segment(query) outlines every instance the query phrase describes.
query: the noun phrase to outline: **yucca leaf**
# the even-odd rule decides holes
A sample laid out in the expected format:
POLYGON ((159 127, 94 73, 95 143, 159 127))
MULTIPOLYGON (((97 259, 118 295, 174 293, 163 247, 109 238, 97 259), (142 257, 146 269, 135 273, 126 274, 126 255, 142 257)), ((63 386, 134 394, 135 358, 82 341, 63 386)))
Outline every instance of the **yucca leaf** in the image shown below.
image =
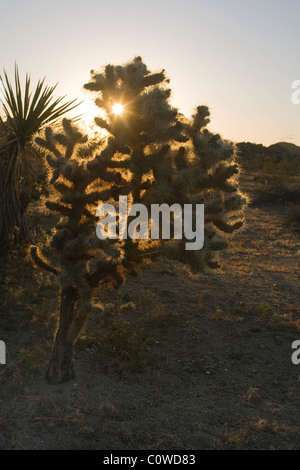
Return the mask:
POLYGON ((30 78, 27 73, 26 76, 25 88, 24 105, 24 119, 26 119, 28 110, 29 109, 30 99, 30 78))
POLYGON ((17 114, 20 121, 22 121, 23 117, 23 110, 22 97, 22 93, 19 76, 18 69, 19 68, 15 67, 15 84, 17 103, 17 114))
POLYGON ((3 90, 4 102, 2 102, 4 112, 9 123, 17 139, 19 139, 22 145, 46 123, 55 122, 59 117, 77 107, 80 103, 74 104, 76 99, 62 103, 66 96, 64 96, 54 99, 53 95, 57 85, 51 86, 45 85, 45 78, 39 80, 32 95, 30 88, 31 82, 30 75, 26 74, 24 92, 23 96, 19 73, 17 64, 15 64, 14 90, 4 69, 3 77, 0 76, 3 90))

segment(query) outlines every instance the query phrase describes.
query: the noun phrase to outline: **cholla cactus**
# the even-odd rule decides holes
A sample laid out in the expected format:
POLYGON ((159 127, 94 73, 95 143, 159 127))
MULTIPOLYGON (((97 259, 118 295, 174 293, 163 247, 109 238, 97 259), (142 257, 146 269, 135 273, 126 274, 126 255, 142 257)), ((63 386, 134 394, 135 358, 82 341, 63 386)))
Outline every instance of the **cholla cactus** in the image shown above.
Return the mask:
MULTIPOLYGON (((161 240, 159 247, 161 253, 188 264, 194 273, 207 268, 219 268, 216 252, 226 249, 229 236, 243 225, 243 207, 247 201, 238 188, 239 167, 235 160, 236 154, 235 145, 208 131, 206 127, 210 120, 208 107, 198 106, 195 114, 189 122, 168 104, 171 92, 167 86, 169 81, 165 76, 164 70, 158 73, 151 74, 139 56, 131 62, 122 66, 107 65, 102 73, 91 72, 91 81, 83 87, 88 90, 99 94, 95 102, 106 114, 109 119, 95 118, 96 123, 111 134, 118 144, 126 146, 127 158, 115 163, 123 170, 130 170, 130 177, 127 185, 117 188, 116 194, 131 194, 133 203, 140 202, 149 207, 151 203, 160 204, 205 204, 205 243, 202 250, 190 251, 185 250, 185 239, 166 241, 161 240), (114 104, 123 105, 123 113, 119 115, 114 114, 114 104)), ((144 245, 142 241, 133 243, 129 240, 126 245, 128 257, 134 261, 143 254, 136 252, 144 245)))
POLYGON ((125 261, 122 246, 117 242, 106 243, 95 236, 96 217, 91 208, 101 200, 108 200, 110 196, 111 177, 106 172, 112 158, 117 150, 115 143, 109 140, 105 149, 93 159, 88 161, 77 157, 78 147, 86 142, 87 138, 80 133, 76 127, 72 126, 71 122, 64 119, 62 133, 53 133, 50 127, 46 129, 44 138, 37 138, 35 142, 49 152, 47 159, 49 165, 52 169, 51 183, 60 195, 57 201, 47 201, 46 206, 51 210, 60 214, 61 218, 56 228, 51 244, 56 251, 55 266, 33 247, 31 251, 32 256, 37 265, 57 275, 61 288, 60 322, 52 355, 47 373, 48 380, 53 383, 59 383, 72 378, 74 374, 73 370, 72 353, 73 347, 84 324, 88 312, 93 308, 92 299, 93 289, 103 282, 110 282, 117 288, 123 281, 123 274, 125 270, 132 271, 132 265, 125 261), (95 187, 94 182, 99 178, 95 168, 102 174, 102 188, 95 187))
MULTIPOLYGON (((73 377, 72 351, 89 311, 94 308, 92 301, 94 289, 104 282, 110 282, 116 287, 120 286, 128 274, 136 274, 136 265, 144 260, 163 255, 179 260, 189 266, 194 273, 219 266, 214 253, 226 248, 228 236, 243 225, 242 209, 245 200, 238 190, 238 167, 235 161, 235 150, 234 145, 209 132, 205 127, 209 121, 209 110, 205 107, 199 107, 190 121, 183 118, 170 104, 170 91, 164 71, 157 73, 151 73, 139 57, 122 66, 107 65, 101 73, 91 72, 91 81, 84 86, 87 90, 97 93, 96 103, 104 112, 105 118, 95 118, 95 122, 109 134, 105 145, 87 159, 81 157, 80 147, 87 140, 70 121, 63 120, 63 133, 53 133, 50 127, 46 129, 44 138, 39 138, 35 141, 48 152, 47 162, 52 169, 51 183, 60 195, 56 201, 47 201, 47 208, 62 215, 51 244, 56 250, 55 265, 32 247, 32 256, 39 266, 57 275, 61 288, 60 322, 47 374, 48 380, 53 383, 63 382, 73 377), (120 196, 127 196, 131 204, 141 204, 150 210, 152 204, 205 204, 205 240, 202 250, 189 251, 185 249, 185 240, 172 236, 171 240, 132 238, 99 239, 96 235, 97 220, 95 206, 101 202, 108 202, 116 206, 120 196), (116 104, 123 107, 123 114, 114 113, 116 104)), ((149 210, 149 228, 151 226, 151 211, 149 210)), ((170 219, 171 225, 175 223, 174 219, 170 219)), ((119 224, 121 229, 120 211, 119 224)))
POLYGON ((239 167, 235 160, 236 154, 235 144, 224 140, 217 134, 213 134, 205 128, 210 121, 209 117, 210 113, 206 106, 198 106, 190 121, 185 121, 185 135, 190 138, 185 146, 181 146, 174 155, 175 170, 172 178, 166 173, 168 177, 164 179, 162 171, 157 178, 161 194, 165 191, 172 195, 168 203, 179 201, 183 204, 204 204, 205 212, 204 246, 201 250, 187 251, 184 247, 184 240, 166 244, 165 249, 167 255, 181 261, 190 266, 191 270, 196 273, 207 268, 214 269, 219 267, 217 253, 227 248, 229 239, 232 233, 242 227, 244 219, 243 209, 247 201, 245 196, 240 191, 238 187, 239 167))
MULTIPOLYGON (((157 184, 156 178, 164 171, 173 171, 170 159, 170 148, 175 143, 185 142, 189 139, 183 134, 184 126, 180 121, 177 109, 170 105, 170 99, 171 91, 168 86, 169 82, 163 70, 157 73, 151 73, 147 68, 140 57, 136 57, 133 61, 122 66, 107 65, 101 74, 91 71, 91 81, 84 85, 84 89, 98 93, 95 103, 102 111, 106 115, 107 119, 95 117, 96 124, 109 133, 113 142, 121 151, 116 159, 110 164, 120 175, 120 182, 111 188, 116 201, 120 195, 129 195, 132 204, 141 203, 148 207, 152 204, 150 195, 157 184), (123 107, 122 114, 117 114, 114 110, 116 105, 123 107), (166 168, 162 169, 162 161, 166 168)), ((126 259, 132 263, 141 262, 146 255, 148 259, 155 257, 158 253, 158 243, 151 241, 147 243, 143 239, 133 240, 128 238, 124 244, 126 259)), ((163 195, 157 202, 165 202, 165 196, 163 195)), ((172 189, 174 197, 176 196, 176 187, 172 189)))

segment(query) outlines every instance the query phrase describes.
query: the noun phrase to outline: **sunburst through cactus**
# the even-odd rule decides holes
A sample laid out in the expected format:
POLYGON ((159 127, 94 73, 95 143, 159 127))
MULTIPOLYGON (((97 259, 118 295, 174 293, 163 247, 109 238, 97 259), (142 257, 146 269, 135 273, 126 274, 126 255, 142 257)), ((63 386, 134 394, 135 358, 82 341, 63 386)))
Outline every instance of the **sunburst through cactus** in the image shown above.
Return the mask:
MULTIPOLYGON (((243 224, 243 208, 246 202, 244 195, 240 192, 238 179, 239 167, 235 160, 236 150, 233 144, 208 131, 209 111, 206 106, 198 106, 191 119, 184 119, 170 103, 171 90, 164 71, 152 74, 139 56, 132 61, 120 66, 108 65, 100 72, 92 72, 91 79, 83 88, 97 94, 95 102, 104 117, 97 116, 94 122, 109 135, 105 143, 87 158, 80 158, 80 146, 87 140, 73 123, 65 119, 61 133, 46 127, 43 138, 38 137, 35 142, 48 153, 47 160, 52 173, 51 179, 57 198, 46 203, 47 207, 61 216, 51 243, 54 253, 52 263, 34 246, 30 252, 37 265, 57 276, 60 286, 60 319, 46 378, 52 383, 63 382, 74 378, 73 359, 73 349, 88 316, 96 307, 93 303, 93 293, 102 283, 109 283, 118 289, 128 275, 136 274, 138 264, 154 260, 159 256, 165 256, 183 263, 194 273, 217 268, 219 264, 218 253, 226 248, 230 238, 243 224), (101 239, 96 236, 96 205, 107 202, 116 205, 121 196, 127 196, 132 204, 140 204, 147 208, 154 204, 171 206, 176 203, 193 207, 193 213, 198 203, 205 205, 204 247, 191 251, 186 250, 186 238, 156 239, 128 238, 101 239), (119 114, 112 112, 112 105, 123 102, 127 111, 119 114)), ((119 223, 118 230, 122 229, 119 212, 119 223)), ((169 219, 173 230, 174 220, 169 219)))

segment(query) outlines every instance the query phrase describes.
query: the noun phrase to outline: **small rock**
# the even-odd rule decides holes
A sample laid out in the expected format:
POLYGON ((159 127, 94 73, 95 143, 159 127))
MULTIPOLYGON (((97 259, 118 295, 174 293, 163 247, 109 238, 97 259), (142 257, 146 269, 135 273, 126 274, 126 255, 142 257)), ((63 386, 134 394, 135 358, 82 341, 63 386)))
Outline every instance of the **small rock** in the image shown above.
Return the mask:
POLYGON ((82 429, 82 432, 85 434, 94 434, 95 432, 95 431, 92 427, 88 426, 84 426, 82 429))
POLYGON ((164 269, 160 271, 160 273, 166 275, 175 276, 175 274, 172 270, 168 269, 164 269))
POLYGON ((105 310, 108 311, 113 311, 115 309, 115 305, 112 303, 109 303, 105 304, 105 310))
POLYGON ((253 333, 260 333, 262 330, 260 328, 256 327, 252 328, 249 330, 249 331, 253 333))
POLYGON ((128 311, 135 310, 136 308, 136 306, 134 302, 130 301, 125 304, 121 305, 120 310, 121 311, 128 311))
POLYGON ((250 403, 252 404, 256 404, 260 402, 261 400, 260 389, 258 388, 250 387, 246 393, 243 397, 244 398, 250 403))
POLYGON ((133 298, 131 294, 132 293, 127 292, 125 293, 124 293, 123 297, 122 297, 124 301, 125 302, 129 302, 133 300, 133 298))

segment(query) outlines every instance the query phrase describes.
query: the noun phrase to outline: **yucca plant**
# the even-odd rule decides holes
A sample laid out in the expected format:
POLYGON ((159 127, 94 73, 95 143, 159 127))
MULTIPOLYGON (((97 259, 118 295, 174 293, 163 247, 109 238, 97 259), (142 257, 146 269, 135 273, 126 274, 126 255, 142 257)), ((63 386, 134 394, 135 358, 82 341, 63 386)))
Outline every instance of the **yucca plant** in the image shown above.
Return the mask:
POLYGON ((1 100, 5 117, 0 122, 0 239, 2 244, 6 245, 9 239, 19 240, 27 231, 27 224, 25 214, 26 207, 31 198, 32 187, 31 168, 32 157, 36 151, 30 145, 32 137, 40 130, 43 125, 57 121, 62 115, 76 107, 75 100, 63 103, 65 96, 54 99, 54 94, 57 84, 52 87, 45 85, 45 78, 39 80, 37 86, 32 90, 30 77, 27 73, 23 93, 17 64, 15 66, 14 87, 11 83, 5 70, 0 78, 2 86, 3 100, 1 100))

